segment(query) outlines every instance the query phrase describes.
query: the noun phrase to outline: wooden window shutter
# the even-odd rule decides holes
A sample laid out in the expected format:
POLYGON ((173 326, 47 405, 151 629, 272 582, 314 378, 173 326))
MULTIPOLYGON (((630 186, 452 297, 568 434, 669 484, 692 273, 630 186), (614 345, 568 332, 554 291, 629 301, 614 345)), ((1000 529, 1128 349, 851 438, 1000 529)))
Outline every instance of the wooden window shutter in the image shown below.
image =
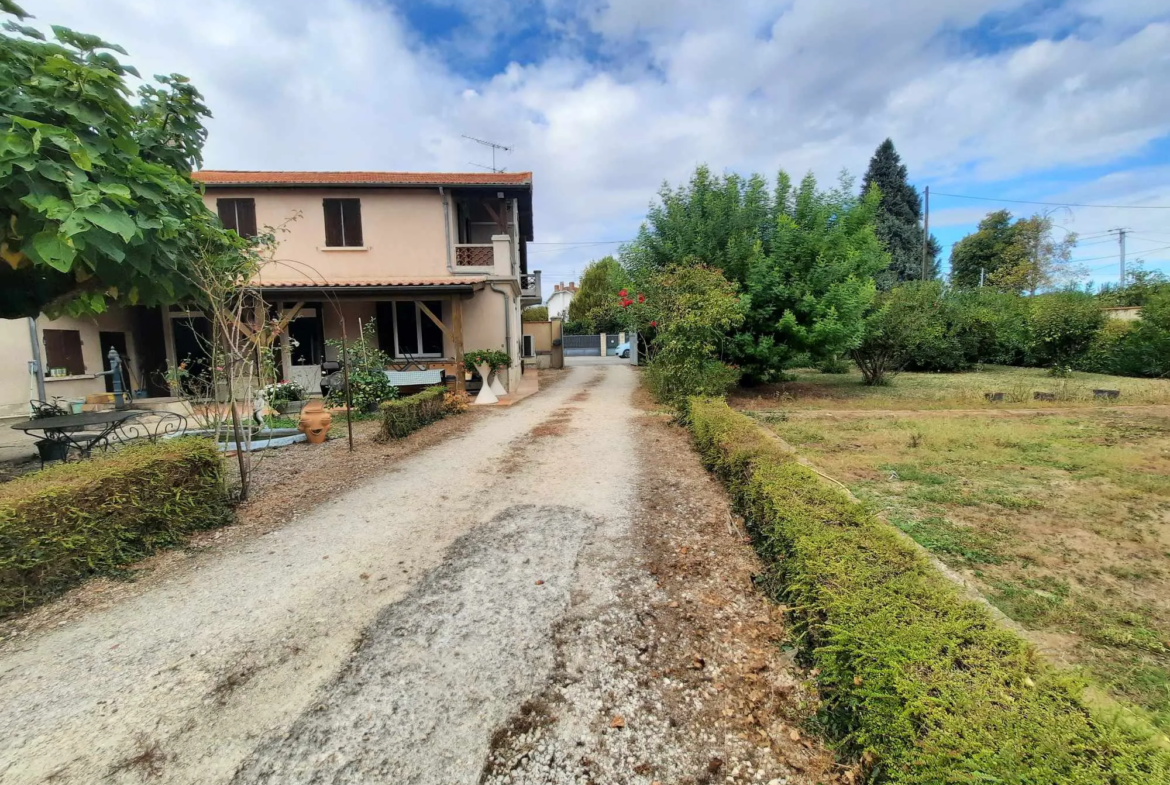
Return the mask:
POLYGON ((360 199, 344 199, 342 207, 342 212, 344 244, 350 247, 359 247, 364 245, 363 241, 360 204, 360 199))
POLYGON ((239 232, 239 224, 237 218, 236 199, 217 199, 216 204, 219 217, 225 229, 234 230, 239 232))
POLYGON ((344 245, 344 237, 342 225, 342 200, 336 199, 324 199, 325 234, 325 246, 330 247, 340 247, 344 245))
POLYGON ((75 330, 63 330, 45 329, 43 333, 45 352, 45 371, 54 368, 65 368, 67 376, 82 375, 86 373, 82 350, 82 345, 80 332, 75 330))
POLYGON ((240 236, 250 239, 255 238, 257 234, 255 203, 254 199, 249 198, 237 200, 237 218, 238 226, 237 231, 240 236))

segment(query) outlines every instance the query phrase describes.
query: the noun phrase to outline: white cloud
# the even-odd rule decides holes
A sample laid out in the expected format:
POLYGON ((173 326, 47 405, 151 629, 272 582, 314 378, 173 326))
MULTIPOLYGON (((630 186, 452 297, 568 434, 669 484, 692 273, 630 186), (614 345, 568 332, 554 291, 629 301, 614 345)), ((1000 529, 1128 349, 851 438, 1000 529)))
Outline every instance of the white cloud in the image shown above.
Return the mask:
MULTIPOLYGON (((713 3, 702 0, 543 0, 568 44, 557 55, 477 80, 451 64, 459 46, 428 49, 391 9, 370 0, 286 0, 280 3, 214 0, 191 3, 115 0, 98 3, 49 0, 28 4, 41 20, 96 33, 124 45, 143 73, 179 71, 191 75, 215 113, 206 155, 209 168, 466 169, 484 154, 461 138, 463 132, 516 145, 505 165, 535 171, 537 241, 546 242, 630 238, 661 180, 680 181, 701 161, 715 168, 772 172, 779 167, 831 177, 843 166, 860 173, 877 142, 892 135, 914 175, 958 191, 974 181, 1014 178, 1057 167, 1108 164, 1138 153, 1153 140, 1170 134, 1170 66, 1170 24, 1155 22, 1164 5, 1143 0, 1119 9, 1101 0, 1079 0, 1035 23, 1045 31, 1090 15, 1100 18, 1068 37, 983 55, 961 47, 952 33, 973 26, 986 12, 1018 10, 1024 0, 973 0, 960 4, 921 0, 895 0, 880 7, 863 0, 747 0, 713 3), (582 59, 580 43, 590 34, 605 57, 599 64, 582 59)), ((539 4, 529 0, 484 5, 451 0, 474 18, 473 34, 492 41, 516 14, 536 14, 539 4)), ((532 258, 553 280, 566 279, 599 251, 595 245, 556 253, 538 245, 532 258)), ((963 220, 982 213, 962 209, 963 220)))

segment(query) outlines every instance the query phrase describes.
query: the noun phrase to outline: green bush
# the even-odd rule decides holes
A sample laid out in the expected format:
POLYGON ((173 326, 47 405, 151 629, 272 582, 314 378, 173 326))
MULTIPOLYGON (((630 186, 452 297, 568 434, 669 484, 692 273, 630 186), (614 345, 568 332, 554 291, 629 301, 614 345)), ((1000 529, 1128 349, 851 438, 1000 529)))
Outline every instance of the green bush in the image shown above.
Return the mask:
POLYGON ((231 519, 221 475, 222 457, 211 440, 187 438, 134 446, 84 462, 58 465, 0 485, 0 616, 23 610, 48 598, 91 575, 111 572, 156 550, 180 542, 187 533, 224 524, 231 519))
POLYGON ((1041 295, 1030 299, 1029 327, 1031 338, 1029 352, 1033 364, 1040 366, 1072 366, 1087 349, 1106 318, 1098 301, 1090 295, 1080 291, 1065 291, 1041 295))
POLYGON ((714 359, 695 358, 680 360, 669 355, 659 354, 646 365, 645 376, 648 389, 658 402, 681 408, 689 396, 723 396, 739 380, 739 371, 733 367, 714 359))
POLYGON ((444 417, 448 413, 444 398, 447 389, 443 386, 434 386, 413 395, 397 400, 383 402, 380 407, 382 419, 382 425, 379 435, 381 441, 403 438, 423 427, 444 417))
POLYGON ((1132 322, 1113 319, 1108 319, 1094 335, 1085 352, 1076 360, 1075 369, 1084 371, 1105 374, 1122 374, 1127 345, 1134 326, 1132 322))
POLYGON ((1119 348, 1114 361, 1114 373, 1131 376, 1162 377, 1170 375, 1170 289, 1164 289, 1148 297, 1136 323, 1131 322, 1132 328, 1119 348))
POLYGON ((815 666, 822 699, 820 721, 845 754, 869 761, 871 783, 972 783, 1140 785, 1170 781, 1170 753, 1146 735, 1089 710, 1081 697, 1083 685, 1039 659, 1020 637, 999 627, 983 607, 965 598, 912 545, 795 460, 768 433, 721 401, 692 399, 687 416, 697 446, 706 463, 726 481, 767 566, 763 585, 792 609, 793 632, 808 663, 815 666))

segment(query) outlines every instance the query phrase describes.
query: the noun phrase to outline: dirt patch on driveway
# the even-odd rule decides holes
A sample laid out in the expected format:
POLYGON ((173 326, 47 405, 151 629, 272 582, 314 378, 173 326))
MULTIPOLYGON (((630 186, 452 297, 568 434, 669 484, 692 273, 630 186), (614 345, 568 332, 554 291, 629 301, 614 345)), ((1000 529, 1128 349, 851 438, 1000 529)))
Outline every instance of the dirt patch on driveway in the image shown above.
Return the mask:
POLYGON ((782 612, 755 590, 751 578, 761 567, 740 525, 732 519, 724 490, 703 470, 683 431, 649 412, 653 405, 641 390, 635 394, 641 414, 628 426, 638 448, 640 472, 629 488, 633 525, 626 531, 600 529, 582 549, 577 569, 592 582, 578 586, 574 601, 555 633, 556 663, 547 689, 521 707, 495 735, 480 785, 568 783, 690 784, 722 782, 755 783, 826 783, 843 774, 821 743, 802 729, 818 702, 804 673, 781 648, 785 633, 782 612))

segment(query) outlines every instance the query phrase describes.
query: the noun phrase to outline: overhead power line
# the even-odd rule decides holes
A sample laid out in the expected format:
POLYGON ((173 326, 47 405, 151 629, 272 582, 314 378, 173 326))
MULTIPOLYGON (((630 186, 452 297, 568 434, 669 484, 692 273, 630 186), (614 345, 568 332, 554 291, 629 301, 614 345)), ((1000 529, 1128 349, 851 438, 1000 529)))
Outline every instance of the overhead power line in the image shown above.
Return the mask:
MULTIPOLYGON (((1116 259, 1117 255, 1106 256, 1083 258, 1070 260, 1071 263, 1079 263, 1091 261, 1097 261, 1103 259, 1116 259)), ((1140 253, 1146 254, 1164 250, 1170 250, 1170 246, 1165 246, 1159 248, 1143 249, 1140 253)))
POLYGON ((993 197, 985 197, 955 194, 937 192, 931 192, 936 196, 993 202, 1010 203, 1062 207, 1094 208, 1111 209, 1170 209, 1170 205, 1118 205, 1071 203, 1060 203, 1012 199, 993 197))

